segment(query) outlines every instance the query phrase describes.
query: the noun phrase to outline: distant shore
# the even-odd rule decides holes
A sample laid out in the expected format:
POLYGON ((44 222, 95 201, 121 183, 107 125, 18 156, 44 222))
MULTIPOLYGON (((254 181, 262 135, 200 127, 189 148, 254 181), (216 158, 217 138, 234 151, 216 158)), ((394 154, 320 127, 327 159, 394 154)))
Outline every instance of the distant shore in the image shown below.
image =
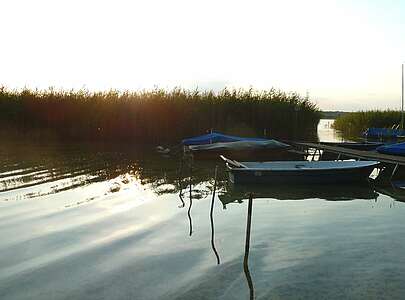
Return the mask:
POLYGON ((321 111, 321 118, 324 119, 337 119, 337 118, 345 115, 349 113, 350 112, 338 111, 321 111))

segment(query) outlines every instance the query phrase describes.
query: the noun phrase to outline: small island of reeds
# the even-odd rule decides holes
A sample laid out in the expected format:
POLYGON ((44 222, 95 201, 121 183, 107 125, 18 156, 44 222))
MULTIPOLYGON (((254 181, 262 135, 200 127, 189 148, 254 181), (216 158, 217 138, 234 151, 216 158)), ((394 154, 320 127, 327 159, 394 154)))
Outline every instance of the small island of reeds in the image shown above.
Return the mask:
POLYGON ((260 91, 256 90, 224 89, 220 92, 189 90, 178 88, 171 90, 156 89, 148 91, 115 91, 93 92, 85 90, 57 90, 50 88, 46 90, 13 90, 2 87, 0 91, 0 122, 3 129, 17 130, 27 135, 35 131, 37 137, 40 132, 50 132, 59 138, 77 140, 114 141, 132 142, 142 144, 174 144, 186 137, 202 134, 211 129, 229 134, 243 134, 249 136, 263 136, 279 138, 305 138, 314 134, 321 115, 315 104, 295 93, 287 93, 274 89, 260 91))
POLYGON ((340 131, 343 137, 350 139, 361 137, 362 133, 368 128, 372 127, 383 128, 390 128, 395 127, 399 125, 401 121, 401 112, 393 110, 373 110, 371 111, 363 111, 347 113, 338 117, 335 121, 333 125, 335 129, 340 131))

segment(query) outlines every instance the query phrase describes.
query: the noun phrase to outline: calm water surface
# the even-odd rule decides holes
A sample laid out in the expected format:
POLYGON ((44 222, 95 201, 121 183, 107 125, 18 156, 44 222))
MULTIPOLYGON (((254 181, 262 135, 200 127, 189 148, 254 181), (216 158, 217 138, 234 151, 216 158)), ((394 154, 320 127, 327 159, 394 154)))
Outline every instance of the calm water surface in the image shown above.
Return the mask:
MULTIPOLYGON (((47 145, 30 142, 2 141, 0 151, 0 299, 249 299, 253 294, 256 299, 405 299, 405 204, 405 192, 391 187, 375 188, 369 185, 254 188, 229 187, 222 164, 219 169, 216 193, 212 203, 215 163, 196 163, 191 171, 185 164, 180 172, 179 158, 161 156, 150 151, 121 146, 112 148, 98 145, 47 145), (254 192, 251 209, 250 248, 246 248, 249 192, 254 192), (191 202, 189 186, 190 171, 192 175, 191 202)), ((320 140, 339 140, 324 119, 319 126, 320 140)))

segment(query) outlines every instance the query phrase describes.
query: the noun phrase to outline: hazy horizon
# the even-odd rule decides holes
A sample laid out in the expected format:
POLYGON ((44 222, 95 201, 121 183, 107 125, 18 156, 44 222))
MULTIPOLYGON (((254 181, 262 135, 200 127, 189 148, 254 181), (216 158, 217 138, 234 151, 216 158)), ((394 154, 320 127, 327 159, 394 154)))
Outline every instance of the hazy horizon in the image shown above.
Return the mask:
POLYGON ((349 111, 373 109, 401 109, 401 65, 405 60, 405 16, 405 2, 361 1, 263 1, 107 1, 6 1, 2 5, 3 15, 0 21, 3 31, 4 46, 0 49, 0 84, 12 88, 46 88, 50 86, 67 89, 105 90, 112 88, 122 90, 150 89, 156 86, 168 89, 176 87, 220 90, 225 87, 265 89, 274 88, 309 96, 322 110, 338 110, 349 111))

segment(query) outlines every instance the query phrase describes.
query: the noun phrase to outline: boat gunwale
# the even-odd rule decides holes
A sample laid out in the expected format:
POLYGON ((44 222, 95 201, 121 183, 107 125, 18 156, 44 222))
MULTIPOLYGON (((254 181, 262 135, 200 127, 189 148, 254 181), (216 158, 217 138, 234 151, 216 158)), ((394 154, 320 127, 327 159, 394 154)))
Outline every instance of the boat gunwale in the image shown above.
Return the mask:
MULTIPOLYGON (((290 168, 286 169, 286 168, 282 169, 278 168, 279 169, 272 168, 266 167, 268 168, 252 168, 245 165, 245 164, 250 162, 238 162, 245 166, 241 168, 231 167, 227 162, 226 164, 227 168, 231 171, 244 172, 252 172, 256 171, 267 172, 297 172, 320 171, 337 171, 354 169, 358 169, 375 167, 381 163, 377 161, 361 161, 364 162, 369 162, 369 164, 347 166, 335 167, 307 168, 303 167, 299 168, 290 168)), ((327 160, 322 162, 328 162, 327 160)), ((332 162, 337 162, 335 161, 329 161, 332 162)), ((269 163, 274 163, 273 161, 269 163)), ((299 163, 299 161, 296 162, 299 163)))

